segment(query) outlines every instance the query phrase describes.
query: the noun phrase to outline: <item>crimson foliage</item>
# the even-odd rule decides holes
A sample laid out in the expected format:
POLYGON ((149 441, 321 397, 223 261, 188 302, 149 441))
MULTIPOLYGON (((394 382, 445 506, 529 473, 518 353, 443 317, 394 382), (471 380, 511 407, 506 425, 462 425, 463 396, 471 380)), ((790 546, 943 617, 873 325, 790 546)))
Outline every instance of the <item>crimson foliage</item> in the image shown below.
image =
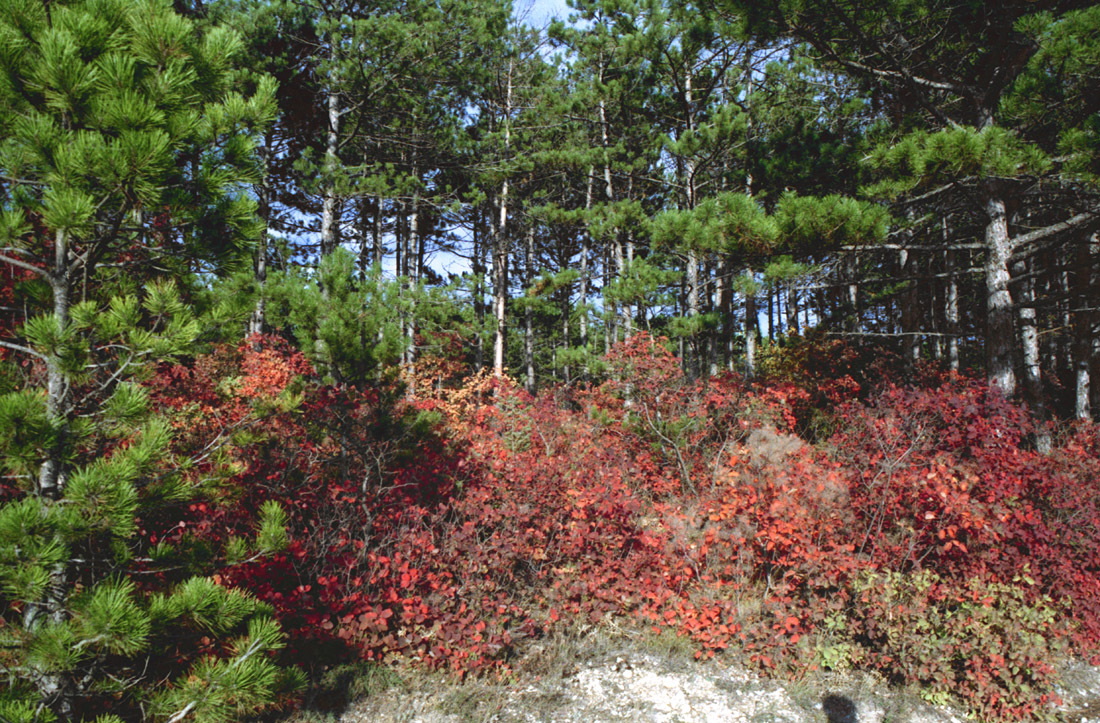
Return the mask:
POLYGON ((385 661, 399 657, 461 674, 505 667, 517 644, 570 620, 618 618, 677 632, 696 641, 699 656, 736 655, 766 671, 797 676, 811 666, 874 668, 894 680, 919 684, 932 701, 957 696, 983 718, 1008 720, 1049 714, 1055 675, 1051 663, 1064 644, 1093 657, 1100 642, 1100 432, 1086 424, 1067 431, 1049 456, 1028 447, 1034 424, 1027 413, 970 379, 931 377, 932 387, 889 387, 861 402, 849 380, 807 390, 789 380, 751 388, 732 376, 702 382, 687 379, 660 341, 639 335, 608 355, 608 379, 562 403, 563 392, 533 397, 509 384, 478 377, 459 390, 433 390, 434 398, 408 403, 387 389, 356 391, 318 385, 303 357, 272 339, 258 339, 161 372, 152 385, 163 407, 174 411, 184 445, 220 436, 226 443, 203 464, 232 471, 231 480, 170 530, 148 526, 147 533, 207 544, 244 533, 262 501, 277 498, 291 514, 291 545, 281 557, 220 561, 222 578, 273 603, 294 638, 293 655, 313 660, 338 654, 385 661), (815 448, 792 434, 810 408, 828 409, 835 432, 815 448))

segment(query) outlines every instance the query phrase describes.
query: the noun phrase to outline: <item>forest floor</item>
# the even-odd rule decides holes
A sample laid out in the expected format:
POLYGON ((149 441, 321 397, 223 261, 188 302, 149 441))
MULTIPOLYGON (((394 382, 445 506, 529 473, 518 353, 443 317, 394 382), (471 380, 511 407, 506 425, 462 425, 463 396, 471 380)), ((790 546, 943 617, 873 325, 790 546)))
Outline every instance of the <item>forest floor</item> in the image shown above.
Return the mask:
MULTIPOLYGON (((438 674, 367 667, 340 670, 306 701, 305 708, 282 723, 814 723, 963 723, 969 719, 962 709, 931 705, 916 690, 889 685, 878 676, 852 672, 816 672, 795 681, 770 680, 745 669, 719 661, 696 662, 688 645, 670 635, 637 637, 618 631, 598 629, 533 645, 502 682, 479 679, 461 681, 438 674)), ((1063 701, 1054 718, 1069 723, 1100 723, 1100 668, 1070 662, 1062 667, 1063 684, 1058 692, 1063 701)))

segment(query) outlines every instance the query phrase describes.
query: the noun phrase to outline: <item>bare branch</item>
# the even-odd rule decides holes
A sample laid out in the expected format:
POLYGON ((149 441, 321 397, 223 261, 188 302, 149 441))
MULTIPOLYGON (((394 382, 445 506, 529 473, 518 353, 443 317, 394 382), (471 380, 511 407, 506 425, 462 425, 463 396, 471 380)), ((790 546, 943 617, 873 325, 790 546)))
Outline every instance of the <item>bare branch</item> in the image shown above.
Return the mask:
POLYGON ((54 277, 46 270, 24 261, 12 257, 5 254, 0 254, 0 261, 5 262, 14 266, 37 273, 52 282, 54 277))
POLYGON ((1084 212, 1064 221, 1047 226, 1016 237, 1011 240, 1013 247, 1017 248, 1031 244, 1053 235, 1085 225, 1100 218, 1096 212, 1084 212))
POLYGON ((10 349, 33 356, 43 361, 48 361, 46 356, 28 347, 0 340, 0 347, 2 347, 10 349))

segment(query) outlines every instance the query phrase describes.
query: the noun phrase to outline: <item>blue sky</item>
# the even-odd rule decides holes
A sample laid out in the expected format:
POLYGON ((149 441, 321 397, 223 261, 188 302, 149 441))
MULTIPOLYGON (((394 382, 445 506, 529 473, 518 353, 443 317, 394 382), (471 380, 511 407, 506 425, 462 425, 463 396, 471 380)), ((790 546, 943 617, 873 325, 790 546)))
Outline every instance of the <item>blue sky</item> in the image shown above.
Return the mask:
POLYGON ((564 0, 514 0, 514 10, 516 17, 523 19, 526 13, 526 24, 535 27, 542 27, 555 17, 566 18, 570 11, 564 0))

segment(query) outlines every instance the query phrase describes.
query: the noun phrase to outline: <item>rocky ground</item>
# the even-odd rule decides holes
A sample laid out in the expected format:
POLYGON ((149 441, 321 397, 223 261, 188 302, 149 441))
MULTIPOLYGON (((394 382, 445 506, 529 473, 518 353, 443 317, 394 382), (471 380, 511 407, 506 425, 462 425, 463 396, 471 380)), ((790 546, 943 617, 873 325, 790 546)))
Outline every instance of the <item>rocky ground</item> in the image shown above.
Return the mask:
MULTIPOLYGON (((962 723, 968 719, 962 711, 929 705, 914 691, 897 689, 867 674, 824 673, 795 683, 766 680, 746 670, 713 662, 698 664, 683 650, 671 648, 664 650, 601 638, 587 652, 579 640, 553 650, 534 650, 508 683, 457 682, 438 677, 408 676, 349 704, 343 711, 308 715, 302 720, 338 723, 465 723, 469 722, 532 723, 591 723, 595 722, 672 723, 962 723)), ((1066 667, 1061 695, 1065 702, 1059 717, 1071 723, 1100 723, 1100 669, 1075 663, 1066 667)))

